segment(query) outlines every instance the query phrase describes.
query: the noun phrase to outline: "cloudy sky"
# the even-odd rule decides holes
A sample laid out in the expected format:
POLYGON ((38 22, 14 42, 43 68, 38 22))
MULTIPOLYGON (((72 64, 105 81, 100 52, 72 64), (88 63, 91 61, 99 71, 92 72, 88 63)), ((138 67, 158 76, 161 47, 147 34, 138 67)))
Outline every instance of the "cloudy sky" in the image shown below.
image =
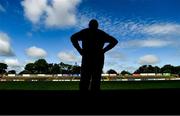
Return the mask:
POLYGON ((0 0, 0 62, 4 62, 9 65, 9 69, 14 68, 20 71, 27 62, 32 62, 39 58, 45 58, 50 63, 56 63, 63 62, 73 64, 77 61, 80 66, 81 57, 73 47, 70 41, 70 36, 74 33, 84 28, 86 28, 90 19, 95 18, 99 21, 101 29, 118 39, 119 42, 117 46, 106 54, 106 62, 104 68, 104 72, 111 68, 112 68, 118 71, 126 70, 133 71, 142 64, 149 64, 161 66, 167 64, 180 65, 179 56, 180 58, 180 6, 180 0, 104 0, 0 0))

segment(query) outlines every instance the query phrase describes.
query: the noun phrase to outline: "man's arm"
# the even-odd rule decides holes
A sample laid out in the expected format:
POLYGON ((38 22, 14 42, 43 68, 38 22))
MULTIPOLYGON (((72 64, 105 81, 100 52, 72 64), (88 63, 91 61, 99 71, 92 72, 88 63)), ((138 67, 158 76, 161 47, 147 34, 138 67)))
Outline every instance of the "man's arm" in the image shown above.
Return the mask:
POLYGON ((110 43, 103 49, 104 53, 108 51, 114 47, 115 47, 115 44, 116 46, 118 42, 114 37, 110 36, 105 37, 107 38, 106 41, 106 42, 110 43))
POLYGON ((82 40, 81 39, 81 32, 77 32, 79 33, 75 33, 75 34, 71 36, 71 41, 73 45, 82 56, 82 49, 79 44, 78 41, 82 40))

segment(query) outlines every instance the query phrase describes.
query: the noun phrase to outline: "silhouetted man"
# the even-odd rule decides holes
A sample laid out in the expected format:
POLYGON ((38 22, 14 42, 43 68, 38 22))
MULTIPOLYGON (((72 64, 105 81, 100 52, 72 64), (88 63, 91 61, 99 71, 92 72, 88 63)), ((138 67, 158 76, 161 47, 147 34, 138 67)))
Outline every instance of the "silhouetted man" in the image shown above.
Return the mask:
POLYGON ((94 19, 89 22, 89 28, 81 30, 82 31, 78 32, 71 36, 71 41, 73 45, 82 56, 81 73, 80 86, 79 84, 80 90, 81 91, 86 92, 90 89, 92 91, 99 91, 100 89, 101 76, 102 70, 104 63, 104 54, 115 46, 118 42, 115 38, 109 35, 103 31, 99 29, 98 28, 98 22, 94 19), (81 48, 78 42, 78 41, 82 41, 82 46, 81 48), (104 48, 105 43, 110 43, 105 47, 104 48))

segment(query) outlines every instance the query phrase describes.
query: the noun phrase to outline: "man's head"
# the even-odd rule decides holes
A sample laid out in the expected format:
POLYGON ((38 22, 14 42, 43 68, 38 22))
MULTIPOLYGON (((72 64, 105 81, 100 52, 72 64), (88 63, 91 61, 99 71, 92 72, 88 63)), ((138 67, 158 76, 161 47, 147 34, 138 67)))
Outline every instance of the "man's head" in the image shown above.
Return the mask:
POLYGON ((98 21, 94 19, 92 19, 89 23, 89 28, 94 29, 98 29, 98 21))

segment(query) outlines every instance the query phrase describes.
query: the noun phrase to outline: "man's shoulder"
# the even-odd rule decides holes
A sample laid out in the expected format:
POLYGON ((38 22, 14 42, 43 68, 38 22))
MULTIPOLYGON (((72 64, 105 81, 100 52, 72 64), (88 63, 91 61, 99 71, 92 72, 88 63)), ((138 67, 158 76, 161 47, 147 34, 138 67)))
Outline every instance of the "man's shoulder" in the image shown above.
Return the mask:
POLYGON ((100 32, 106 33, 102 30, 100 29, 97 30, 100 32))
POLYGON ((87 28, 83 29, 79 32, 86 32, 90 30, 87 28))
POLYGON ((83 29, 79 31, 74 34, 74 35, 78 35, 76 34, 81 35, 87 32, 87 29, 83 29))
POLYGON ((100 29, 98 29, 98 32, 102 34, 103 35, 108 35, 106 32, 100 29))

